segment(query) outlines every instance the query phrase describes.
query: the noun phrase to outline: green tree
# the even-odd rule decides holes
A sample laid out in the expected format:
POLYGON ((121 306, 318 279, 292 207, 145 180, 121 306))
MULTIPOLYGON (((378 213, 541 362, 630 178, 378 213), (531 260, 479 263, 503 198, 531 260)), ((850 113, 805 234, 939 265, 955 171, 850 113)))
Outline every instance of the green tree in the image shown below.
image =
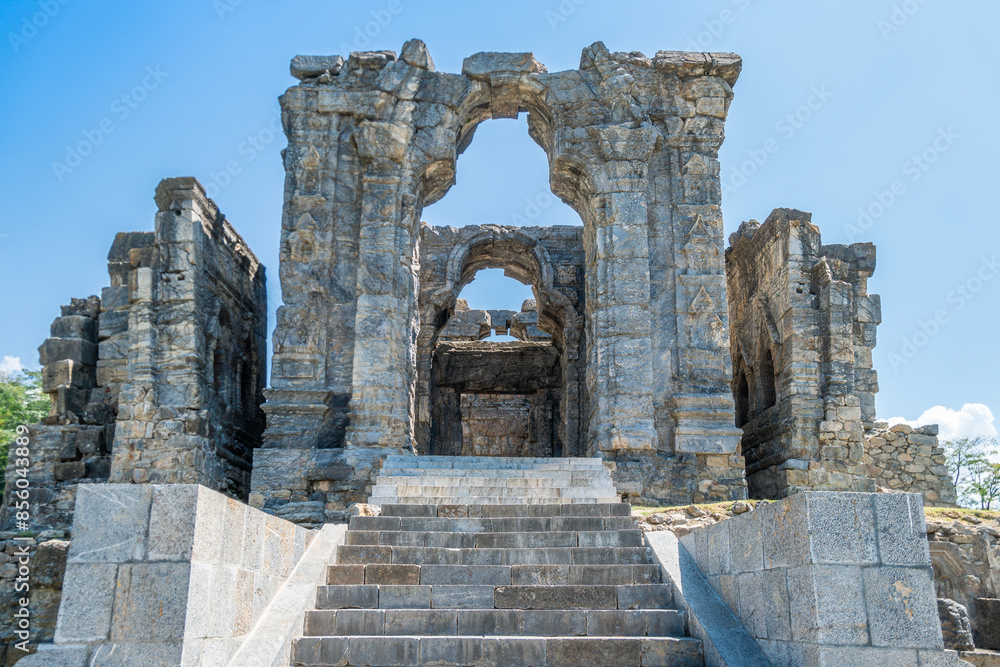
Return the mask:
POLYGON ((971 480, 969 484, 969 494, 979 499, 979 509, 990 510, 993 502, 1000 499, 1000 464, 983 456, 972 464, 971 480))
POLYGON ((41 371, 24 371, 16 374, 0 374, 0 495, 3 492, 9 445, 16 437, 16 428, 20 425, 28 425, 36 423, 49 412, 50 399, 41 390, 41 371))
POLYGON ((944 447, 948 461, 949 470, 953 476, 960 504, 965 507, 974 507, 979 506, 984 509, 988 509, 991 502, 997 499, 1000 494, 1000 464, 995 463, 1000 457, 997 440, 993 438, 981 436, 945 442, 944 447))

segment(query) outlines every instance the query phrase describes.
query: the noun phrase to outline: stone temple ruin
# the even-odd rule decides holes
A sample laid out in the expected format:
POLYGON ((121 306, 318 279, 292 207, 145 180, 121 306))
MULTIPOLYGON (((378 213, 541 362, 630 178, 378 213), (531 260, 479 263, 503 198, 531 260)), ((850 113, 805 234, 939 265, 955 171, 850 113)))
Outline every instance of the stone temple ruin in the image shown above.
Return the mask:
MULTIPOLYGON (((264 268, 195 179, 171 178, 157 186, 155 231, 118 234, 109 253, 110 287, 64 306, 40 352, 53 412, 30 432, 30 523, 38 560, 56 563, 32 641, 51 642, 21 664, 307 665, 506 664, 590 665, 771 664, 960 664, 943 649, 931 572, 962 578, 963 560, 931 565, 921 505, 955 505, 955 495, 933 427, 888 429, 875 415, 876 374, 871 364, 881 304, 865 287, 876 266, 872 244, 824 245, 807 212, 777 208, 764 223, 745 222, 724 247, 718 154, 741 60, 732 53, 610 53, 600 42, 584 49, 579 69, 551 73, 529 53, 478 53, 466 59, 461 74, 437 72, 423 42, 411 39, 401 50, 293 59, 294 84, 281 98, 286 173, 279 270, 283 303, 278 309, 268 382, 264 268), (446 195, 479 122, 527 112, 531 136, 547 153, 552 191, 581 215, 580 227, 428 226, 421 210, 446 195), (388 630, 393 609, 446 608, 451 596, 489 594, 482 607, 516 615, 517 634, 557 638, 490 643, 499 626, 474 625, 449 644, 427 638, 449 632, 388 630), (682 505, 749 498, 787 499, 673 542, 634 531, 625 504, 682 505), (589 609, 636 610, 674 610, 677 628, 631 632, 589 610, 584 633, 526 610, 566 610, 551 590, 574 583, 589 609), (520 311, 471 311, 458 294, 484 268, 497 268, 534 289, 520 311), (429 580, 430 568, 463 565, 507 570, 472 580, 429 580), (571 544, 531 536, 533 530, 573 536, 571 544), (766 597, 780 623, 756 619, 766 597), (629 581, 585 572, 623 567, 629 581), (862 578, 875 600, 849 597, 862 578), (835 611, 823 594, 829 587, 843 592, 835 611), (553 550, 536 563, 511 554, 553 550), (381 610, 346 621, 346 608, 381 610), (616 604, 592 597, 617 586, 616 604), (202 619, 209 607, 227 626, 202 619), (432 560, 446 546, 456 560, 432 560), (484 341, 493 331, 517 340, 484 341), (400 561, 408 548, 428 550, 400 561)), ((998 580, 966 597, 976 638, 987 637, 998 580)), ((15 485, 8 483, 2 529, 17 530, 15 485)))

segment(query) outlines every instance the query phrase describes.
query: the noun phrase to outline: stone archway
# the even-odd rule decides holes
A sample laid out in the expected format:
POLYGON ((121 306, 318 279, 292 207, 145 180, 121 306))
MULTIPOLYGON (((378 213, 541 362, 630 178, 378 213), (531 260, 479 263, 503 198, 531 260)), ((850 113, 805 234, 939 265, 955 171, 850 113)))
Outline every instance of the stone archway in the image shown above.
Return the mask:
POLYGON ((517 455, 582 455, 584 448, 580 422, 584 364, 580 354, 583 338, 581 309, 582 286, 577 278, 583 271, 582 229, 574 227, 552 228, 517 228, 488 225, 453 229, 423 226, 421 236, 421 293, 419 307, 421 326, 417 344, 417 450, 430 453, 517 455), (491 314, 504 320, 492 323, 489 312, 471 313, 473 320, 455 324, 467 314, 456 312, 456 299, 479 270, 501 268, 507 276, 532 286, 535 297, 534 310, 491 314), (521 341, 508 343, 478 343, 489 327, 520 336, 521 341), (489 438, 489 430, 517 446, 506 447, 489 438), (520 426, 521 430, 500 427, 498 420, 505 418, 520 426), (479 445, 472 447, 470 430, 478 430, 479 445), (493 416, 470 422, 472 411, 493 416))
MULTIPOLYGON (((454 182, 456 159, 483 120, 528 114, 529 135, 547 152, 551 190, 580 214, 582 259, 567 275, 553 274, 552 293, 569 299, 573 308, 554 308, 538 295, 540 322, 572 311, 579 325, 579 371, 581 452, 620 461, 619 470, 643 470, 644 479, 621 481, 663 499, 740 497, 743 489, 730 377, 718 162, 724 121, 741 61, 731 54, 611 53, 599 42, 583 50, 579 69, 550 73, 529 54, 478 53, 466 59, 460 74, 437 72, 422 41, 410 40, 399 55, 388 51, 354 53, 348 58, 303 58, 297 71, 303 81, 282 96, 283 122, 289 142, 284 158, 287 176, 282 231, 282 307, 278 310, 272 386, 267 395, 264 450, 344 448, 376 453, 411 448, 420 440, 420 344, 426 328, 443 314, 422 311, 425 257, 420 224, 421 209, 445 195, 454 182)), ((259 455, 268 469, 318 457, 268 451, 259 455)))

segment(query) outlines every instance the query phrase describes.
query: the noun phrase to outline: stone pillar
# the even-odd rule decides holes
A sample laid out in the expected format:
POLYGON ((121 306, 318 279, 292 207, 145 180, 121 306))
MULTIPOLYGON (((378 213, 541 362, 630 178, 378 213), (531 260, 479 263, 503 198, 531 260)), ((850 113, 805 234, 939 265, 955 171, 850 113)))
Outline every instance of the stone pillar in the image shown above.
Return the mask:
POLYGON ((647 161, 654 148, 658 133, 651 126, 633 129, 617 126, 597 128, 598 149, 604 161, 590 168, 589 175, 593 183, 589 229, 585 231, 588 353, 587 384, 590 397, 589 448, 600 450, 651 450, 656 448, 657 437, 654 426, 652 391, 650 291, 647 197, 647 161))
POLYGON ((403 196, 407 182, 403 162, 412 132, 408 126, 394 123, 366 121, 357 130, 358 151, 364 164, 361 209, 354 358, 349 420, 345 443, 349 447, 380 447, 411 448, 413 444, 414 361, 414 293, 413 256, 415 245, 413 198, 403 196))

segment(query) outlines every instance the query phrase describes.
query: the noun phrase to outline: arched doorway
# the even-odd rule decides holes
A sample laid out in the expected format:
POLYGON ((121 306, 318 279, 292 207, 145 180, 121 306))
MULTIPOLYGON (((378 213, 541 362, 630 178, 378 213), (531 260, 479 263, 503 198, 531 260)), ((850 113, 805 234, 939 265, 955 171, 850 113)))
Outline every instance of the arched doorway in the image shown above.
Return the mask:
POLYGON ((424 226, 421 235, 421 267, 420 332, 417 344, 418 361, 416 447, 419 452, 451 455, 566 456, 584 454, 580 415, 583 395, 582 313, 566 294, 571 288, 555 289, 556 280, 575 283, 578 296, 582 296, 582 281, 574 278, 582 272, 583 254, 581 227, 519 228, 493 226, 470 226, 459 229, 424 226), (482 269, 502 269, 507 276, 531 287, 535 298, 523 304, 519 311, 465 309, 457 297, 482 269), (490 332, 503 332, 517 340, 498 342, 484 341, 490 332))

